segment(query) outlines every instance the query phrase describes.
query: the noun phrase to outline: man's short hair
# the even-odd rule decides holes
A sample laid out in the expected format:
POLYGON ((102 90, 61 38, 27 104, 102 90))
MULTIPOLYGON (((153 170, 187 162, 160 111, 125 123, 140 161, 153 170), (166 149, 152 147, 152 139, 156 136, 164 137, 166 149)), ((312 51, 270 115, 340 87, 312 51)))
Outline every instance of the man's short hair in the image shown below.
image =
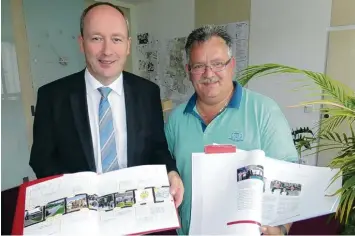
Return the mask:
POLYGON ((121 13, 124 18, 126 22, 128 33, 129 36, 129 22, 124 13, 118 6, 108 2, 97 2, 89 6, 85 9, 84 10, 81 15, 80 20, 80 30, 81 36, 83 36, 84 26, 84 20, 89 11, 98 6, 105 5, 111 7, 115 9, 119 12, 121 13))
POLYGON ((185 47, 186 56, 188 62, 189 60, 191 49, 192 47, 195 42, 200 43, 202 43, 208 41, 211 37, 216 36, 222 38, 225 42, 228 47, 228 52, 229 56, 232 56, 232 39, 231 37, 224 28, 223 26, 207 25, 206 25, 192 31, 189 35, 186 42, 185 47))

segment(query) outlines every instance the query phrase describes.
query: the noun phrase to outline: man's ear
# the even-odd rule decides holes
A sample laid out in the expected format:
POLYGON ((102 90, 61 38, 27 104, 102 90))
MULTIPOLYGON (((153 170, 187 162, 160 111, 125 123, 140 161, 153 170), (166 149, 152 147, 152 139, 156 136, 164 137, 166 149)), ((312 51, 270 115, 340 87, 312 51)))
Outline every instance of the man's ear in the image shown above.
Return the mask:
POLYGON ((231 64, 233 71, 236 66, 236 62, 237 64, 235 57, 232 57, 231 60, 230 64, 231 64))
POLYGON ((82 35, 79 35, 78 37, 78 41, 80 49, 81 52, 84 53, 84 40, 82 35))
POLYGON ((186 73, 187 73, 191 72, 189 70, 189 65, 187 64, 185 64, 185 69, 186 73))
POLYGON ((188 79, 192 82, 190 74, 189 66, 187 63, 185 66, 185 70, 188 76, 188 79))
POLYGON ((131 37, 128 38, 127 47, 127 57, 130 53, 131 49, 131 45, 132 41, 131 37))

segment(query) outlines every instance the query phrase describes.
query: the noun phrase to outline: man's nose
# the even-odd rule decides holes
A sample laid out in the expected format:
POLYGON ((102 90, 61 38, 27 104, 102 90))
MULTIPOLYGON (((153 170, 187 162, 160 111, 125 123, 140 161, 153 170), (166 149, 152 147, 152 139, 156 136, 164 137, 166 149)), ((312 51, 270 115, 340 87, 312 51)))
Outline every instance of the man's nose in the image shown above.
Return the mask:
POLYGON ((107 55, 111 55, 112 53, 112 42, 108 40, 107 39, 104 43, 103 50, 103 54, 107 56, 107 55))
POLYGON ((204 77, 209 78, 213 77, 214 76, 214 72, 212 71, 211 66, 210 67, 209 65, 205 67, 204 77))

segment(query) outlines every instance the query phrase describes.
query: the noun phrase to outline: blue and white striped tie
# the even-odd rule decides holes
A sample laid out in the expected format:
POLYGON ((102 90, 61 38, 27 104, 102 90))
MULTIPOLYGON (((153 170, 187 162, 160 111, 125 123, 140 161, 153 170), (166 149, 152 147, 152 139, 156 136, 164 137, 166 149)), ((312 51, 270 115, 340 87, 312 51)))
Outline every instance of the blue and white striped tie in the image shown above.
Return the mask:
POLYGON ((102 171, 103 173, 119 169, 116 146, 115 136, 115 132, 113 124, 112 112, 110 106, 108 99, 108 94, 112 91, 111 88, 106 87, 97 88, 102 96, 100 101, 99 108, 99 125, 100 143, 101 155, 102 171))

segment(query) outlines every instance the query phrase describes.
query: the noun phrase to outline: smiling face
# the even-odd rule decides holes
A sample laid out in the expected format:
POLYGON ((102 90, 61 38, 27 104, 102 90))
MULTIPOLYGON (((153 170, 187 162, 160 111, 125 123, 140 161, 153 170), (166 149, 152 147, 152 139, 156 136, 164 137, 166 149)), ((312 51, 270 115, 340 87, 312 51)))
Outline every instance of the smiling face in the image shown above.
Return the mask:
POLYGON ((118 78, 124 67, 127 57, 129 54, 131 41, 128 35, 128 28, 124 17, 119 11, 109 6, 103 5, 91 9, 85 17, 84 22, 83 35, 79 37, 79 42, 81 50, 85 55, 87 68, 92 75, 104 85, 108 85, 118 78))
POLYGON ((200 100, 208 104, 216 104, 220 102, 228 96, 233 88, 233 84, 232 80, 234 72, 235 63, 235 59, 230 57, 228 51, 228 47, 223 39, 219 37, 214 36, 205 42, 197 43, 195 42, 192 46, 190 53, 190 60, 188 67, 197 69, 198 68, 204 68, 205 65, 208 65, 203 73, 197 73, 189 72, 191 81, 200 100), (224 68, 223 70, 217 72, 211 71, 211 66, 217 68, 224 68), (228 63, 225 68, 223 67, 227 63, 228 63))

